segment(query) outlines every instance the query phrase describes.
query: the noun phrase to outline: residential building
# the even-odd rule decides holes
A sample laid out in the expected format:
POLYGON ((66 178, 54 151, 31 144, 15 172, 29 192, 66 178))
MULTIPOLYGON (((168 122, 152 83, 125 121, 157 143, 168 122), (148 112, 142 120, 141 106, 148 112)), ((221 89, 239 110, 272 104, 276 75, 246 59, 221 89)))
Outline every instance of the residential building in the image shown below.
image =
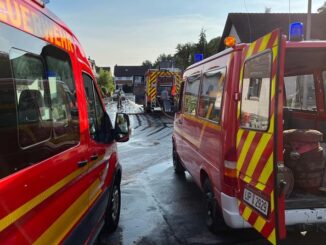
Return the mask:
POLYGON ((137 83, 141 83, 144 81, 144 77, 145 73, 148 69, 147 67, 143 66, 120 66, 116 65, 114 69, 114 75, 115 83, 117 88, 121 88, 125 91, 123 92, 132 93, 133 91, 134 81, 137 83))

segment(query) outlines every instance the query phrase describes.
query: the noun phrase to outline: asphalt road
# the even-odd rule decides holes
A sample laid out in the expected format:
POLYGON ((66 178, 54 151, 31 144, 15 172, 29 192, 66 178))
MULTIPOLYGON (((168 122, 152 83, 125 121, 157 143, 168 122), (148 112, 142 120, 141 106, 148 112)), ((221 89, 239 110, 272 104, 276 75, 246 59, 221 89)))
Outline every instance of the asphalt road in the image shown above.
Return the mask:
MULTIPOLYGON (((205 227, 205 207, 202 194, 188 173, 183 177, 179 177, 174 174, 171 154, 172 148, 171 139, 173 128, 173 120, 159 113, 151 114, 143 114, 141 108, 129 100, 124 103, 123 111, 129 113, 133 131, 129 142, 118 145, 119 158, 123 168, 123 175, 121 187, 122 195, 122 206, 119 226, 116 232, 112 234, 108 234, 103 231, 98 240, 98 244, 122 244, 126 245, 133 244, 240 244, 268 244, 259 234, 252 230, 234 230, 218 236, 211 234, 205 227)), ((300 234, 292 234, 283 244, 326 244, 326 236, 322 233, 308 233, 305 237, 300 234)), ((108 106, 113 121, 117 106, 111 102, 108 106)))

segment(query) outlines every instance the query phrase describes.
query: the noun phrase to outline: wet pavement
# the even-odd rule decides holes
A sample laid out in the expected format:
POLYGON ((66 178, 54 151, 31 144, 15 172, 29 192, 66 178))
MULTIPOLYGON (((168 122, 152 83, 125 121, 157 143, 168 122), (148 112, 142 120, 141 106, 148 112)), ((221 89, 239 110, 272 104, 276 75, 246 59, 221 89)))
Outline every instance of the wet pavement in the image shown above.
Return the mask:
MULTIPOLYGON (((125 245, 134 244, 240 244, 268 244, 259 234, 252 230, 234 230, 217 236, 210 233, 205 226, 205 206, 203 200, 203 195, 189 174, 181 177, 174 174, 171 155, 172 149, 171 139, 173 128, 173 120, 160 113, 142 114, 142 108, 128 99, 121 110, 130 114, 132 134, 129 142, 118 145, 119 158, 123 169, 123 176, 121 185, 122 199, 121 213, 119 226, 116 232, 112 234, 108 234, 103 231, 98 240, 98 244, 121 244, 125 245)), ((326 244, 326 238, 324 234, 310 233, 304 237, 297 234, 291 236, 283 244, 326 244)), ((115 103, 109 101, 108 106, 112 120, 117 109, 115 103)))

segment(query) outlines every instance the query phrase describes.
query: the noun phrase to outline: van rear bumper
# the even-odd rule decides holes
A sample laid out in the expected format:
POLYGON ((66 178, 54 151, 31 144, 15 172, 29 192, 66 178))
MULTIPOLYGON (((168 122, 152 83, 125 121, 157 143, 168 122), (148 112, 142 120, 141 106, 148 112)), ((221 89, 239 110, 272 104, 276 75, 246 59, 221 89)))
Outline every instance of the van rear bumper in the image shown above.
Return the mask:
MULTIPOLYGON (((307 209, 285 210, 285 220, 286 226, 289 226, 305 224, 307 225, 312 224, 326 224, 326 208, 322 208, 318 209, 307 209)), ((238 202, 237 198, 229 196, 221 192, 221 204, 223 216, 225 223, 232 228, 238 229, 243 228, 248 228, 252 226, 242 218, 239 213, 238 202)))
POLYGON ((225 222, 229 227, 237 229, 244 228, 249 228, 252 226, 246 221, 245 221, 239 213, 238 200, 234 197, 229 196, 223 193, 221 193, 221 204, 223 216, 225 222))

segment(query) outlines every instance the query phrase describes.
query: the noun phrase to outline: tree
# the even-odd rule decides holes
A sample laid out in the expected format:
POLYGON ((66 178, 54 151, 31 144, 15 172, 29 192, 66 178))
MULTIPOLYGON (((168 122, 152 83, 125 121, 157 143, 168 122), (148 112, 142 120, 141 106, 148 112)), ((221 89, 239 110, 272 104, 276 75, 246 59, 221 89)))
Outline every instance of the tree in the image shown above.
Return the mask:
POLYGON ((204 55, 204 59, 205 58, 209 57, 207 55, 207 46, 206 31, 203 29, 202 28, 199 36, 199 40, 197 44, 196 45, 196 52, 199 53, 203 54, 204 55))
POLYGON ((196 45, 192 43, 188 43, 184 44, 177 44, 175 56, 176 66, 182 69, 184 69, 193 63, 193 59, 196 47, 196 45))
POLYGON ((145 68, 151 69, 153 67, 153 63, 151 61, 147 60, 145 60, 142 64, 142 66, 147 67, 145 68))
POLYGON ((218 49, 221 39, 221 37, 218 37, 211 39, 207 45, 207 57, 211 56, 217 53, 218 53, 218 49))
POLYGON ((115 88, 114 80, 112 76, 111 72, 105 70, 101 68, 99 72, 98 83, 100 85, 102 93, 107 96, 108 95, 113 93, 115 88))
POLYGON ((198 43, 190 43, 190 42, 183 44, 178 44, 176 47, 176 51, 174 55, 168 54, 164 54, 159 55, 154 64, 147 60, 143 62, 143 65, 152 64, 151 68, 159 68, 160 63, 165 61, 174 62, 175 66, 183 70, 189 66, 194 63, 194 53, 202 53, 205 59, 206 58, 215 54, 218 52, 218 48, 221 38, 219 37, 214 38, 208 42, 206 38, 206 31, 202 28, 199 37, 198 43))
POLYGON ((174 57, 170 54, 167 55, 163 53, 164 54, 160 54, 156 60, 153 65, 154 68, 159 68, 161 62, 170 62, 172 63, 174 59, 174 57))

